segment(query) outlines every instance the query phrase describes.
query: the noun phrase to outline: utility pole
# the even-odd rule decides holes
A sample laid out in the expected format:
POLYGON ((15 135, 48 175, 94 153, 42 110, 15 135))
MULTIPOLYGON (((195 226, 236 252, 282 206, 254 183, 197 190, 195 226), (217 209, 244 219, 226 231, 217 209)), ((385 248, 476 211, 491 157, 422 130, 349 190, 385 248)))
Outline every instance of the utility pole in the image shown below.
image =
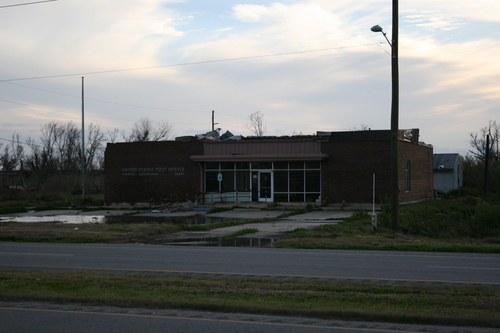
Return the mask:
POLYGON ((81 157, 81 179, 82 199, 82 203, 84 203, 85 197, 85 144, 84 123, 84 77, 82 77, 82 131, 81 129, 82 134, 82 138, 81 157))
POLYGON ((392 25, 391 69, 392 81, 392 92, 391 115, 391 193, 391 213, 392 227, 394 231, 399 230, 399 190, 398 157, 399 129, 399 76, 398 53, 398 41, 399 19, 398 13, 399 11, 398 0, 393 0, 392 25))

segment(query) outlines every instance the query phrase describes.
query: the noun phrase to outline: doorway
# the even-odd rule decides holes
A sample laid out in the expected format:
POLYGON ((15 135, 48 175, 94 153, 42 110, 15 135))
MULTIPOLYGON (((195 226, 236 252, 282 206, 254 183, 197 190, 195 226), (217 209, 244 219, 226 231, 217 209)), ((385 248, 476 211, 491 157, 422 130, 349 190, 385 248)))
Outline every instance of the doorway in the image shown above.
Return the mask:
POLYGON ((258 184, 259 192, 258 201, 261 202, 273 202, 273 191, 272 172, 259 172, 259 179, 258 184))

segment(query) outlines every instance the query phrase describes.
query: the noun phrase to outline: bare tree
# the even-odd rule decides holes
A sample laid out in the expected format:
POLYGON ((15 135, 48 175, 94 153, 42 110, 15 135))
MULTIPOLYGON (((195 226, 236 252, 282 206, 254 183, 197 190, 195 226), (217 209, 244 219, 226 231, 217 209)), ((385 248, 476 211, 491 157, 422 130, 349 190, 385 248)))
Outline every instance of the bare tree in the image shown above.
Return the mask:
POLYGON ((259 111, 257 111, 249 115, 247 122, 245 126, 257 136, 260 137, 264 135, 264 134, 267 130, 266 126, 264 124, 264 114, 259 111))
MULTIPOLYGON (((35 169, 42 167, 51 172, 78 172, 81 168, 82 149, 81 144, 81 130, 73 123, 49 122, 41 127, 42 136, 41 137, 41 148, 32 141, 28 142, 33 152, 33 156, 26 161, 35 169)), ((103 145, 104 139, 104 133, 98 125, 91 123, 86 131, 87 135, 85 142, 85 152, 86 170, 92 171, 100 168, 104 149, 103 145)))
POLYGON ((124 135, 124 132, 122 135, 125 141, 130 142, 138 142, 157 141, 161 141, 168 140, 172 132, 173 126, 169 123, 165 121, 155 123, 147 117, 141 119, 133 124, 130 135, 124 135))
POLYGON ((469 151, 477 160, 484 161, 486 157, 486 152, 488 147, 491 159, 489 160, 499 161, 500 155, 499 149, 500 131, 500 125, 496 121, 490 120, 488 126, 481 128, 479 132, 474 133, 470 133, 470 144, 472 148, 469 151), (487 137, 489 134, 489 145, 487 148, 487 137))
POLYGON ((109 142, 112 143, 113 143, 117 142, 117 138, 120 133, 120 130, 117 128, 112 129, 114 130, 108 130, 107 133, 109 138, 109 142))
POLYGON ((17 169, 20 165, 24 156, 24 148, 21 143, 19 134, 13 134, 11 139, 9 143, 4 148, 3 152, 0 156, 0 163, 3 171, 13 171, 17 169))
POLYGON ((86 147, 85 151, 86 163, 86 171, 92 171, 101 168, 102 163, 103 159, 102 160, 104 149, 103 144, 105 135, 99 126, 91 123, 87 129, 88 137, 86 140, 86 147))
POLYGON ((362 123, 359 128, 355 127, 349 129, 349 131, 367 131, 371 130, 370 125, 367 125, 362 123))

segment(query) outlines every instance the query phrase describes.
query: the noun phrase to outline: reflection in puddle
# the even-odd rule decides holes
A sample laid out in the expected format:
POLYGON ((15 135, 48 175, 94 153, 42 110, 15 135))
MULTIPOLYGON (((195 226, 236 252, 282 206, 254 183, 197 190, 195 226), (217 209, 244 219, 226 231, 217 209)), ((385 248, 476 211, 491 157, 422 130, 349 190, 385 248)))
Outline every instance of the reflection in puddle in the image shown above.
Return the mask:
POLYGON ((168 243, 169 245, 196 246, 204 246, 227 247, 261 247, 265 246, 268 247, 272 247, 276 239, 275 238, 261 237, 242 237, 232 238, 228 239, 219 237, 215 237, 211 238, 196 238, 180 240, 173 242, 168 243))
POLYGON ((74 224, 97 223, 105 223, 105 216, 79 215, 58 215, 56 216, 31 216, 9 217, 4 217, 0 218, 0 222, 10 222, 31 223, 50 222, 55 223, 74 224))

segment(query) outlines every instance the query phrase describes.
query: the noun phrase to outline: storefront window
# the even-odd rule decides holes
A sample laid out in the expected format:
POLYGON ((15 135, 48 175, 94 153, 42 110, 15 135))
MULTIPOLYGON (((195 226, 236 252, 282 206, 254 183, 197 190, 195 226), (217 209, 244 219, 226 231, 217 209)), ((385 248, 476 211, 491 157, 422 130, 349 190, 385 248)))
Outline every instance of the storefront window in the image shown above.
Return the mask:
POLYGON ((253 162, 252 161, 251 166, 253 170, 258 169, 272 169, 272 162, 253 162))
POLYGON ((302 171, 290 171, 289 174, 289 188, 290 192, 304 192, 304 172, 302 171))
POLYGON ((305 163, 305 168, 308 169, 320 169, 320 162, 318 161, 308 161, 306 162, 305 163))
POLYGON ((250 192, 250 172, 248 171, 236 171, 236 191, 241 192, 250 192))
POLYGON ((221 162, 220 165, 221 165, 221 169, 224 170, 233 170, 234 168, 234 163, 230 162, 221 162))
POLYGON ((221 188, 222 192, 232 192, 235 190, 234 185, 234 171, 223 171, 221 172, 222 176, 221 188))
POLYGON ((274 174, 274 191, 277 192, 288 192, 288 171, 275 171, 274 174))
MULTIPOLYGON (((251 175, 252 171, 257 172, 260 170, 270 170, 272 174, 273 185, 272 188, 274 201, 279 202, 316 202, 321 196, 321 161, 278 161, 276 162, 209 162, 205 163, 205 172, 206 192, 223 192, 228 193, 232 192, 249 193, 253 191, 251 187, 251 175), (218 180, 222 177, 221 181, 218 180)), ((252 186, 259 186, 257 183, 252 186)))
POLYGON ((248 162, 237 162, 235 163, 236 169, 243 170, 249 170, 250 168, 250 163, 248 162))
POLYGON ((290 170, 291 169, 304 169, 304 162, 293 161, 289 163, 290 170))
POLYGON ((274 162, 274 169, 288 169, 288 162, 274 162))
POLYGON ((306 177, 305 176, 306 182, 306 192, 320 192, 321 182, 320 175, 320 171, 308 171, 308 169, 305 173, 306 177))
POLYGON ((205 169, 208 170, 219 170, 219 163, 217 162, 206 162, 205 165, 205 169))
POLYGON ((206 174, 206 191, 209 192, 219 192, 218 172, 216 171, 207 171, 206 174))

